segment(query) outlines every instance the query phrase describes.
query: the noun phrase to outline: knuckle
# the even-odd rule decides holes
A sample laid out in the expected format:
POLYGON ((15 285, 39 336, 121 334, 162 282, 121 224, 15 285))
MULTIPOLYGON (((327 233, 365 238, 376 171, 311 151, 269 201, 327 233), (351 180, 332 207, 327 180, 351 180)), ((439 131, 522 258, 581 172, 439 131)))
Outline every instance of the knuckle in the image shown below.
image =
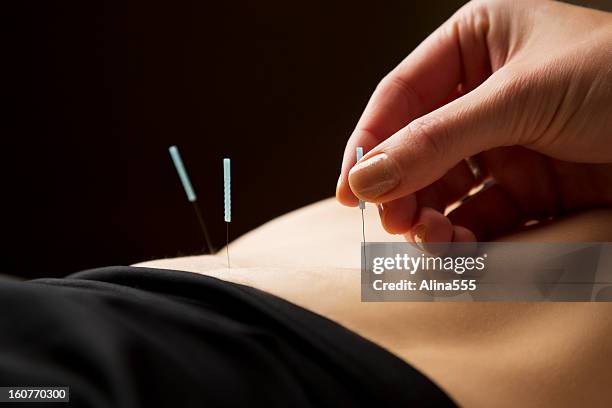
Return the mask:
POLYGON ((424 151, 428 157, 445 157, 447 152, 448 140, 448 129, 440 119, 434 116, 430 117, 424 117, 418 120, 411 122, 408 126, 409 135, 412 135, 414 141, 419 144, 420 149, 424 151))
POLYGON ((539 137, 546 125, 547 118, 551 116, 551 108, 554 104, 555 96, 561 87, 554 79, 554 74, 550 72, 550 68, 544 65, 539 67, 514 68, 505 70, 497 85, 492 97, 491 106, 502 115, 506 123, 507 134, 510 138, 507 142, 522 144, 529 144, 539 137))
POLYGON ((402 78, 399 74, 394 71, 392 71, 381 80, 377 88, 377 91, 382 93, 393 92, 398 92, 407 102, 409 106, 420 106, 422 103, 421 97, 410 83, 402 78))

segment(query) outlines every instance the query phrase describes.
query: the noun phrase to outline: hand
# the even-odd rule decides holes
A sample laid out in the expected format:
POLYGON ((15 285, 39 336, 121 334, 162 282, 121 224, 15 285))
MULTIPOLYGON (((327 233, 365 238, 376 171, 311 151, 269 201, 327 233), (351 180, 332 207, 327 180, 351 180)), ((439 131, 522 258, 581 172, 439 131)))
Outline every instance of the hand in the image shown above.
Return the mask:
POLYGON ((575 210, 612 205, 612 14, 550 1, 477 1, 468 3, 430 36, 378 85, 347 144, 336 194, 341 203, 354 207, 360 199, 378 204, 385 230, 419 242, 436 242, 488 240, 521 227, 530 220, 547 220, 575 210), (361 145, 368 154, 355 166, 355 149, 361 145), (491 180, 485 188, 465 199, 470 191, 485 181, 491 180), (464 198, 461 204, 444 217, 443 212, 450 205, 464 198))

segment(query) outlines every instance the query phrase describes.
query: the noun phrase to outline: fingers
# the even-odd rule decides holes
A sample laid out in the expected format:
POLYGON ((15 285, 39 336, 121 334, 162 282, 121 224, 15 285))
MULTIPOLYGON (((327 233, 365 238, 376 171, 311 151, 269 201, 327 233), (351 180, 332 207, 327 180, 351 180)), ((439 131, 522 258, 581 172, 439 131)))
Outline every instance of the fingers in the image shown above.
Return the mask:
POLYGON ((461 226, 473 232, 478 241, 487 241, 514 230, 519 227, 526 221, 526 216, 506 190, 498 184, 494 184, 488 188, 484 188, 447 215, 453 225, 461 226))
POLYGON ((559 187, 550 160, 546 157, 521 146, 512 146, 489 150, 480 156, 480 161, 495 179, 497 184, 501 185, 521 211, 531 217, 540 218, 558 215, 562 209, 559 187))
POLYGON ((458 93, 457 89, 461 85, 462 90, 468 90, 474 87, 490 74, 490 68, 486 36, 486 17, 475 12, 475 8, 466 7, 460 11, 431 35, 401 63, 383 79, 373 94, 347 145, 344 153, 342 169, 337 188, 337 198, 342 204, 355 206, 358 201, 348 182, 348 173, 355 163, 355 148, 361 145, 366 153, 417 118, 431 111, 450 98, 454 98, 458 93))
POLYGON ((461 243, 465 243, 476 242, 476 237, 474 233, 470 230, 464 227, 455 225, 453 227, 453 242, 461 243))
POLYGON ((444 252, 446 249, 438 245, 432 246, 428 244, 440 244, 451 242, 453 237, 453 227, 448 218, 437 211, 428 207, 422 207, 415 222, 415 226, 411 229, 409 233, 405 234, 406 239, 413 242, 423 250, 430 253, 435 253, 444 252))
POLYGON ((515 116, 513 112, 514 101, 511 94, 512 88, 506 90, 503 85, 509 73, 498 71, 475 90, 436 110, 416 120, 380 144, 370 152, 356 165, 349 171, 349 185, 354 194, 363 200, 373 202, 387 202, 415 192, 435 182, 465 158, 495 147, 514 143, 515 116))
POLYGON ((415 195, 413 194, 385 203, 378 204, 379 213, 382 225, 387 232, 391 234, 404 234, 412 227, 417 211, 417 200, 415 195))
POLYGON ((447 206, 466 196, 472 188, 481 183, 483 179, 482 174, 475 175, 467 164, 465 160, 462 160, 449 171, 441 178, 432 184, 417 192, 417 199, 419 206, 431 207, 443 213, 447 206))
POLYGON ((414 194, 411 194, 389 202, 378 204, 381 222, 386 231, 392 234, 404 234, 411 228, 416 213, 419 207, 428 207, 436 210, 442 213, 447 206, 455 202, 468 194, 471 189, 482 181, 482 177, 475 177, 468 165, 465 161, 462 161, 452 169, 438 181, 414 194))
POLYGON ((406 239, 413 242, 422 250, 431 254, 442 254, 446 253, 451 242, 458 243, 471 243, 476 242, 476 237, 470 230, 464 227, 452 225, 448 218, 443 215, 439 212, 427 207, 421 209, 416 220, 416 225, 409 233, 405 234, 406 239))
POLYGON ((496 183, 472 196, 448 215, 453 224, 466 227, 476 234, 479 241, 491 240, 522 227, 525 222, 531 220, 541 220, 556 216, 562 212, 561 193, 558 189, 558 183, 552 170, 554 165, 547 158, 528 149, 516 146, 488 150, 479 157, 479 161, 494 178, 496 183))

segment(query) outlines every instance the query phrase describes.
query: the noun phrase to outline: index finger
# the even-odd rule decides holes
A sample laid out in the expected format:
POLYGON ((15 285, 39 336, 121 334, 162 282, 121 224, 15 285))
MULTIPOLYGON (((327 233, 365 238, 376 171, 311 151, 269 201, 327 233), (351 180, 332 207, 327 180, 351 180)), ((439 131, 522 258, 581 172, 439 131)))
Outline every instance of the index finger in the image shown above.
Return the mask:
POLYGON ((456 92, 460 84, 466 90, 474 88, 490 74, 489 56, 481 16, 462 9, 441 26, 423 42, 380 82, 369 101, 354 131, 348 141, 344 152, 342 168, 336 192, 337 199, 344 205, 357 206, 358 200, 349 187, 348 174, 355 163, 355 148, 361 145, 366 153, 417 118, 435 109, 443 101, 456 92))

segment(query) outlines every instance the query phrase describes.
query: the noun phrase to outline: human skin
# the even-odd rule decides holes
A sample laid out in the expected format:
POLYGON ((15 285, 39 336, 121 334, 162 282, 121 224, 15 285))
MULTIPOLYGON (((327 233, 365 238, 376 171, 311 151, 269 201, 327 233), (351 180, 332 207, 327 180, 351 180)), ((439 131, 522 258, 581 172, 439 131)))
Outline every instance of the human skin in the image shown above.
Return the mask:
MULTIPOLYGON (((608 368, 612 357, 612 303, 534 303, 461 302, 440 303, 422 302, 363 303, 360 296, 360 260, 361 216, 359 210, 342 207, 330 199, 312 205, 278 218, 230 243, 231 268, 227 269, 224 249, 216 256, 198 256, 151 261, 136 265, 195 272, 261 289, 335 321, 387 349, 431 378, 462 406, 477 407, 572 407, 576 406, 605 407, 612 398, 612 371, 608 368)), ((514 242, 612 241, 612 210, 603 209, 585 212, 508 236, 504 240, 514 242)), ((368 241, 404 241, 401 235, 392 236, 383 231, 373 207, 365 210, 366 232, 368 241)))
POLYGON ((382 225, 390 232, 405 234, 407 239, 434 242, 488 240, 515 230, 528 220, 546 220, 584 209, 612 206, 612 23, 612 14, 547 0, 487 0, 469 2, 429 37, 379 83, 347 144, 336 194, 339 202, 354 207, 358 198, 380 204, 382 225), (480 192, 445 216, 445 207, 463 197, 486 177, 496 181, 493 186, 480 192), (465 161, 470 156, 481 168, 481 176, 475 177, 465 161), (355 149, 362 145, 366 154, 355 166, 355 149))

